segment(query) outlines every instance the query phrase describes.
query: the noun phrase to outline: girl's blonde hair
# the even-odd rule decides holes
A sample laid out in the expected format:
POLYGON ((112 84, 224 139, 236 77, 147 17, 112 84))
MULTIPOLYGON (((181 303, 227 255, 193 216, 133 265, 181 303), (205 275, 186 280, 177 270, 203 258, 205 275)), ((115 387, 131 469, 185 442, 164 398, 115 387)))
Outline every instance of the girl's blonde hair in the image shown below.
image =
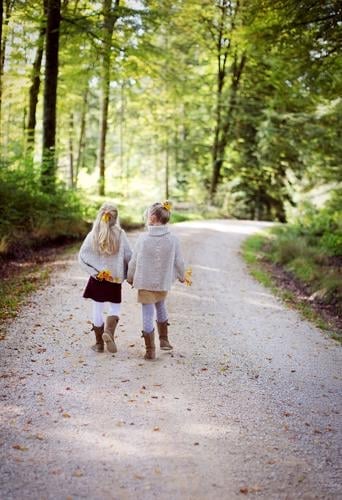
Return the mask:
POLYGON ((161 224, 167 224, 169 221, 171 214, 171 203, 167 200, 163 203, 158 202, 153 204, 148 208, 146 212, 146 217, 148 218, 150 216, 154 215, 161 224))
POLYGON ((118 220, 118 211, 116 207, 109 203, 104 203, 100 208, 93 226, 93 249, 101 254, 111 255, 118 252, 121 229, 118 220))

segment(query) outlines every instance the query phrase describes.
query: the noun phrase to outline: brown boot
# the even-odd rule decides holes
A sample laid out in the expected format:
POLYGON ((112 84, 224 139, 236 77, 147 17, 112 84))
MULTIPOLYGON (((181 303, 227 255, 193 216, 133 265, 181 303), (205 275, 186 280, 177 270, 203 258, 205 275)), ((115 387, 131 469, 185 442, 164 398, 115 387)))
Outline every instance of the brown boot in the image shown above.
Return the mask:
POLYGON ((151 360, 155 359, 156 355, 155 345, 154 338, 154 330, 150 333, 142 331, 142 337, 143 337, 145 341, 146 353, 143 359, 147 359, 151 360))
POLYGON ((160 349, 165 350, 172 350, 173 346, 169 343, 168 338, 168 322, 167 320, 163 322, 157 322, 157 326, 159 335, 160 345, 160 349))
POLYGON ((91 330, 95 332, 96 343, 92 346, 90 347, 96 352, 103 352, 104 350, 104 343, 102 339, 102 335, 104 331, 104 325, 100 326, 102 327, 97 327, 94 325, 93 325, 91 330))
POLYGON ((119 320, 119 316, 107 316, 104 331, 102 337, 103 341, 107 342, 106 343, 107 350, 111 353, 115 353, 117 352, 117 348, 114 339, 114 333, 119 320))

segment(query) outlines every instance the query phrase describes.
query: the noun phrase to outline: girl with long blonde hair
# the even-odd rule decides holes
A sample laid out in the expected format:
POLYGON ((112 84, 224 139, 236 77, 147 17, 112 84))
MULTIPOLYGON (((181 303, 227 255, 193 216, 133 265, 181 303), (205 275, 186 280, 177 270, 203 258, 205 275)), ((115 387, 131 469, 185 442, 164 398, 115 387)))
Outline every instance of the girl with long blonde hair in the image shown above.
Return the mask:
POLYGON ((114 338, 114 333, 119 320, 121 300, 121 292, 122 282, 126 279, 128 263, 132 253, 125 231, 120 227, 117 208, 109 203, 104 203, 101 207, 94 222, 93 227, 84 240, 79 253, 79 262, 81 266, 90 276, 83 294, 84 298, 92 299, 93 305, 93 325, 92 329, 95 333, 95 343, 91 348, 97 352, 103 352, 105 342, 108 351, 112 353, 118 352, 114 338), (103 315, 105 302, 109 303, 109 313, 105 322, 103 315))

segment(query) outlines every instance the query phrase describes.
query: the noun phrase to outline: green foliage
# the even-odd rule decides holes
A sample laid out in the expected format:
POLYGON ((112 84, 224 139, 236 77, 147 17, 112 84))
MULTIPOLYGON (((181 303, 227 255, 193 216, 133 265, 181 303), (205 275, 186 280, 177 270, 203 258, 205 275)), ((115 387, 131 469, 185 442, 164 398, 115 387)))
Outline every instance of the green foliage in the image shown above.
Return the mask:
POLYGON ((323 208, 319 209, 308 203, 304 204, 299 216, 295 219, 292 230, 300 237, 304 237, 308 245, 322 250, 328 256, 342 256, 342 189, 336 189, 332 194, 329 200, 323 208))
POLYGON ((185 221, 199 220, 203 218, 203 217, 199 212, 195 213, 189 212, 184 211, 184 212, 173 211, 172 213, 171 220, 172 223, 184 222, 185 221))
POLYGON ((60 185, 56 189, 55 195, 49 195, 41 191, 39 174, 33 167, 24 164, 13 166, 3 166, 0 170, 0 211, 2 215, 0 221, 0 253, 19 252, 26 247, 63 238, 74 238, 84 234, 88 225, 84 222, 85 211, 79 196, 74 192, 60 185))
POLYGON ((252 264, 261 259, 262 257, 262 251, 265 244, 265 240, 267 237, 265 233, 258 233, 252 237, 245 240, 242 247, 242 251, 245 259, 247 263, 252 264))
POLYGON ((338 308, 342 309, 342 279, 340 270, 342 255, 342 221, 340 204, 341 190, 336 190, 323 208, 319 209, 308 203, 304 205, 303 210, 292 224, 274 226, 266 235, 258 235, 249 240, 244 252, 247 262, 253 263, 257 260, 265 259, 281 266, 310 289, 312 294, 316 293, 323 302, 336 304, 338 308))
POLYGON ((315 250, 309 252, 305 256, 306 247, 301 243, 297 248, 293 239, 297 237, 293 226, 287 226, 268 230, 262 233, 254 234, 245 240, 242 247, 242 254, 250 269, 252 276, 279 296, 289 305, 297 309, 306 318, 316 323, 318 327, 331 332, 331 337, 340 342, 342 341, 341 332, 335 331, 335 327, 318 312, 314 310, 310 302, 300 297, 277 279, 278 275, 269 264, 274 263, 281 265, 309 290, 319 301, 334 307, 338 314, 342 312, 342 291, 340 271, 338 267, 321 260, 317 262, 313 257, 315 250), (301 256, 295 256, 291 259, 284 259, 284 264, 280 264, 280 258, 286 253, 280 251, 281 246, 290 250, 296 248, 300 250, 301 256))
MULTIPOLYGON (((115 185, 115 197, 128 224, 141 223, 141 215, 130 201, 138 198, 141 206, 166 196, 178 202, 208 203, 212 174, 216 124, 220 135, 226 138, 226 147, 217 153, 222 164, 215 203, 219 215, 285 222, 288 208, 303 191, 325 183, 336 185, 341 181, 340 159, 342 155, 341 128, 342 103, 340 88, 341 59, 338 49, 341 7, 335 0, 328 2, 266 0, 224 3, 207 0, 180 1, 162 0, 142 1, 129 8, 126 2, 121 2, 111 44, 110 85, 106 163, 106 192, 111 194, 115 185), (246 61, 236 89, 233 73, 244 53, 246 61), (217 100, 218 62, 225 76, 221 97, 217 100)), ((102 82, 100 61, 103 55, 103 2, 69 0, 63 3, 59 52, 59 68, 57 120, 57 177, 72 188, 78 186, 92 196, 98 188, 99 125, 102 82)), ((26 154, 25 126, 32 71, 43 17, 43 3, 33 0, 29 2, 11 2, 12 11, 3 33, 5 65, 1 73, 1 156, 15 170, 22 168, 14 162, 26 154)), ((29 187, 18 206, 26 207, 31 192, 29 216, 34 219, 37 212, 42 236, 55 228, 44 228, 44 213, 55 213, 53 202, 41 195, 38 180, 35 188, 29 187)), ((318 220, 322 247, 334 256, 342 241, 335 222, 330 229, 318 220)), ((34 158, 41 158, 43 68, 37 110, 34 158)), ((57 206, 72 204, 73 193, 64 201, 66 191, 58 187, 55 199, 57 206)), ((5 215, 9 221, 20 219, 19 208, 5 215)), ((10 178, 6 181, 9 190, 15 185, 10 178)), ((12 231, 10 226, 2 234, 12 231)), ((50 224, 58 229, 58 223, 50 224)))

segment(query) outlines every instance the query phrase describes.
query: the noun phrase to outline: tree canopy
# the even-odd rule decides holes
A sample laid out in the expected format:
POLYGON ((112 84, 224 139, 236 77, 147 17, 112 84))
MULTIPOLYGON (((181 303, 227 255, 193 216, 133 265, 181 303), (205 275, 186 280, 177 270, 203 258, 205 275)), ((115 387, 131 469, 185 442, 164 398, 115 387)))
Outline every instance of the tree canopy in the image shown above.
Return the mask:
POLYGON ((68 189, 109 194, 123 200, 138 197, 143 191, 156 198, 170 197, 174 200, 214 204, 228 215, 286 221, 286 207, 296 202, 296 192, 322 185, 337 185, 341 180, 341 57, 340 52, 342 7, 336 0, 319 1, 314 0, 63 0, 2 0, 0 14, 1 27, 0 84, 1 166, 3 173, 29 169, 40 182, 40 191, 52 194, 57 184, 68 189))

